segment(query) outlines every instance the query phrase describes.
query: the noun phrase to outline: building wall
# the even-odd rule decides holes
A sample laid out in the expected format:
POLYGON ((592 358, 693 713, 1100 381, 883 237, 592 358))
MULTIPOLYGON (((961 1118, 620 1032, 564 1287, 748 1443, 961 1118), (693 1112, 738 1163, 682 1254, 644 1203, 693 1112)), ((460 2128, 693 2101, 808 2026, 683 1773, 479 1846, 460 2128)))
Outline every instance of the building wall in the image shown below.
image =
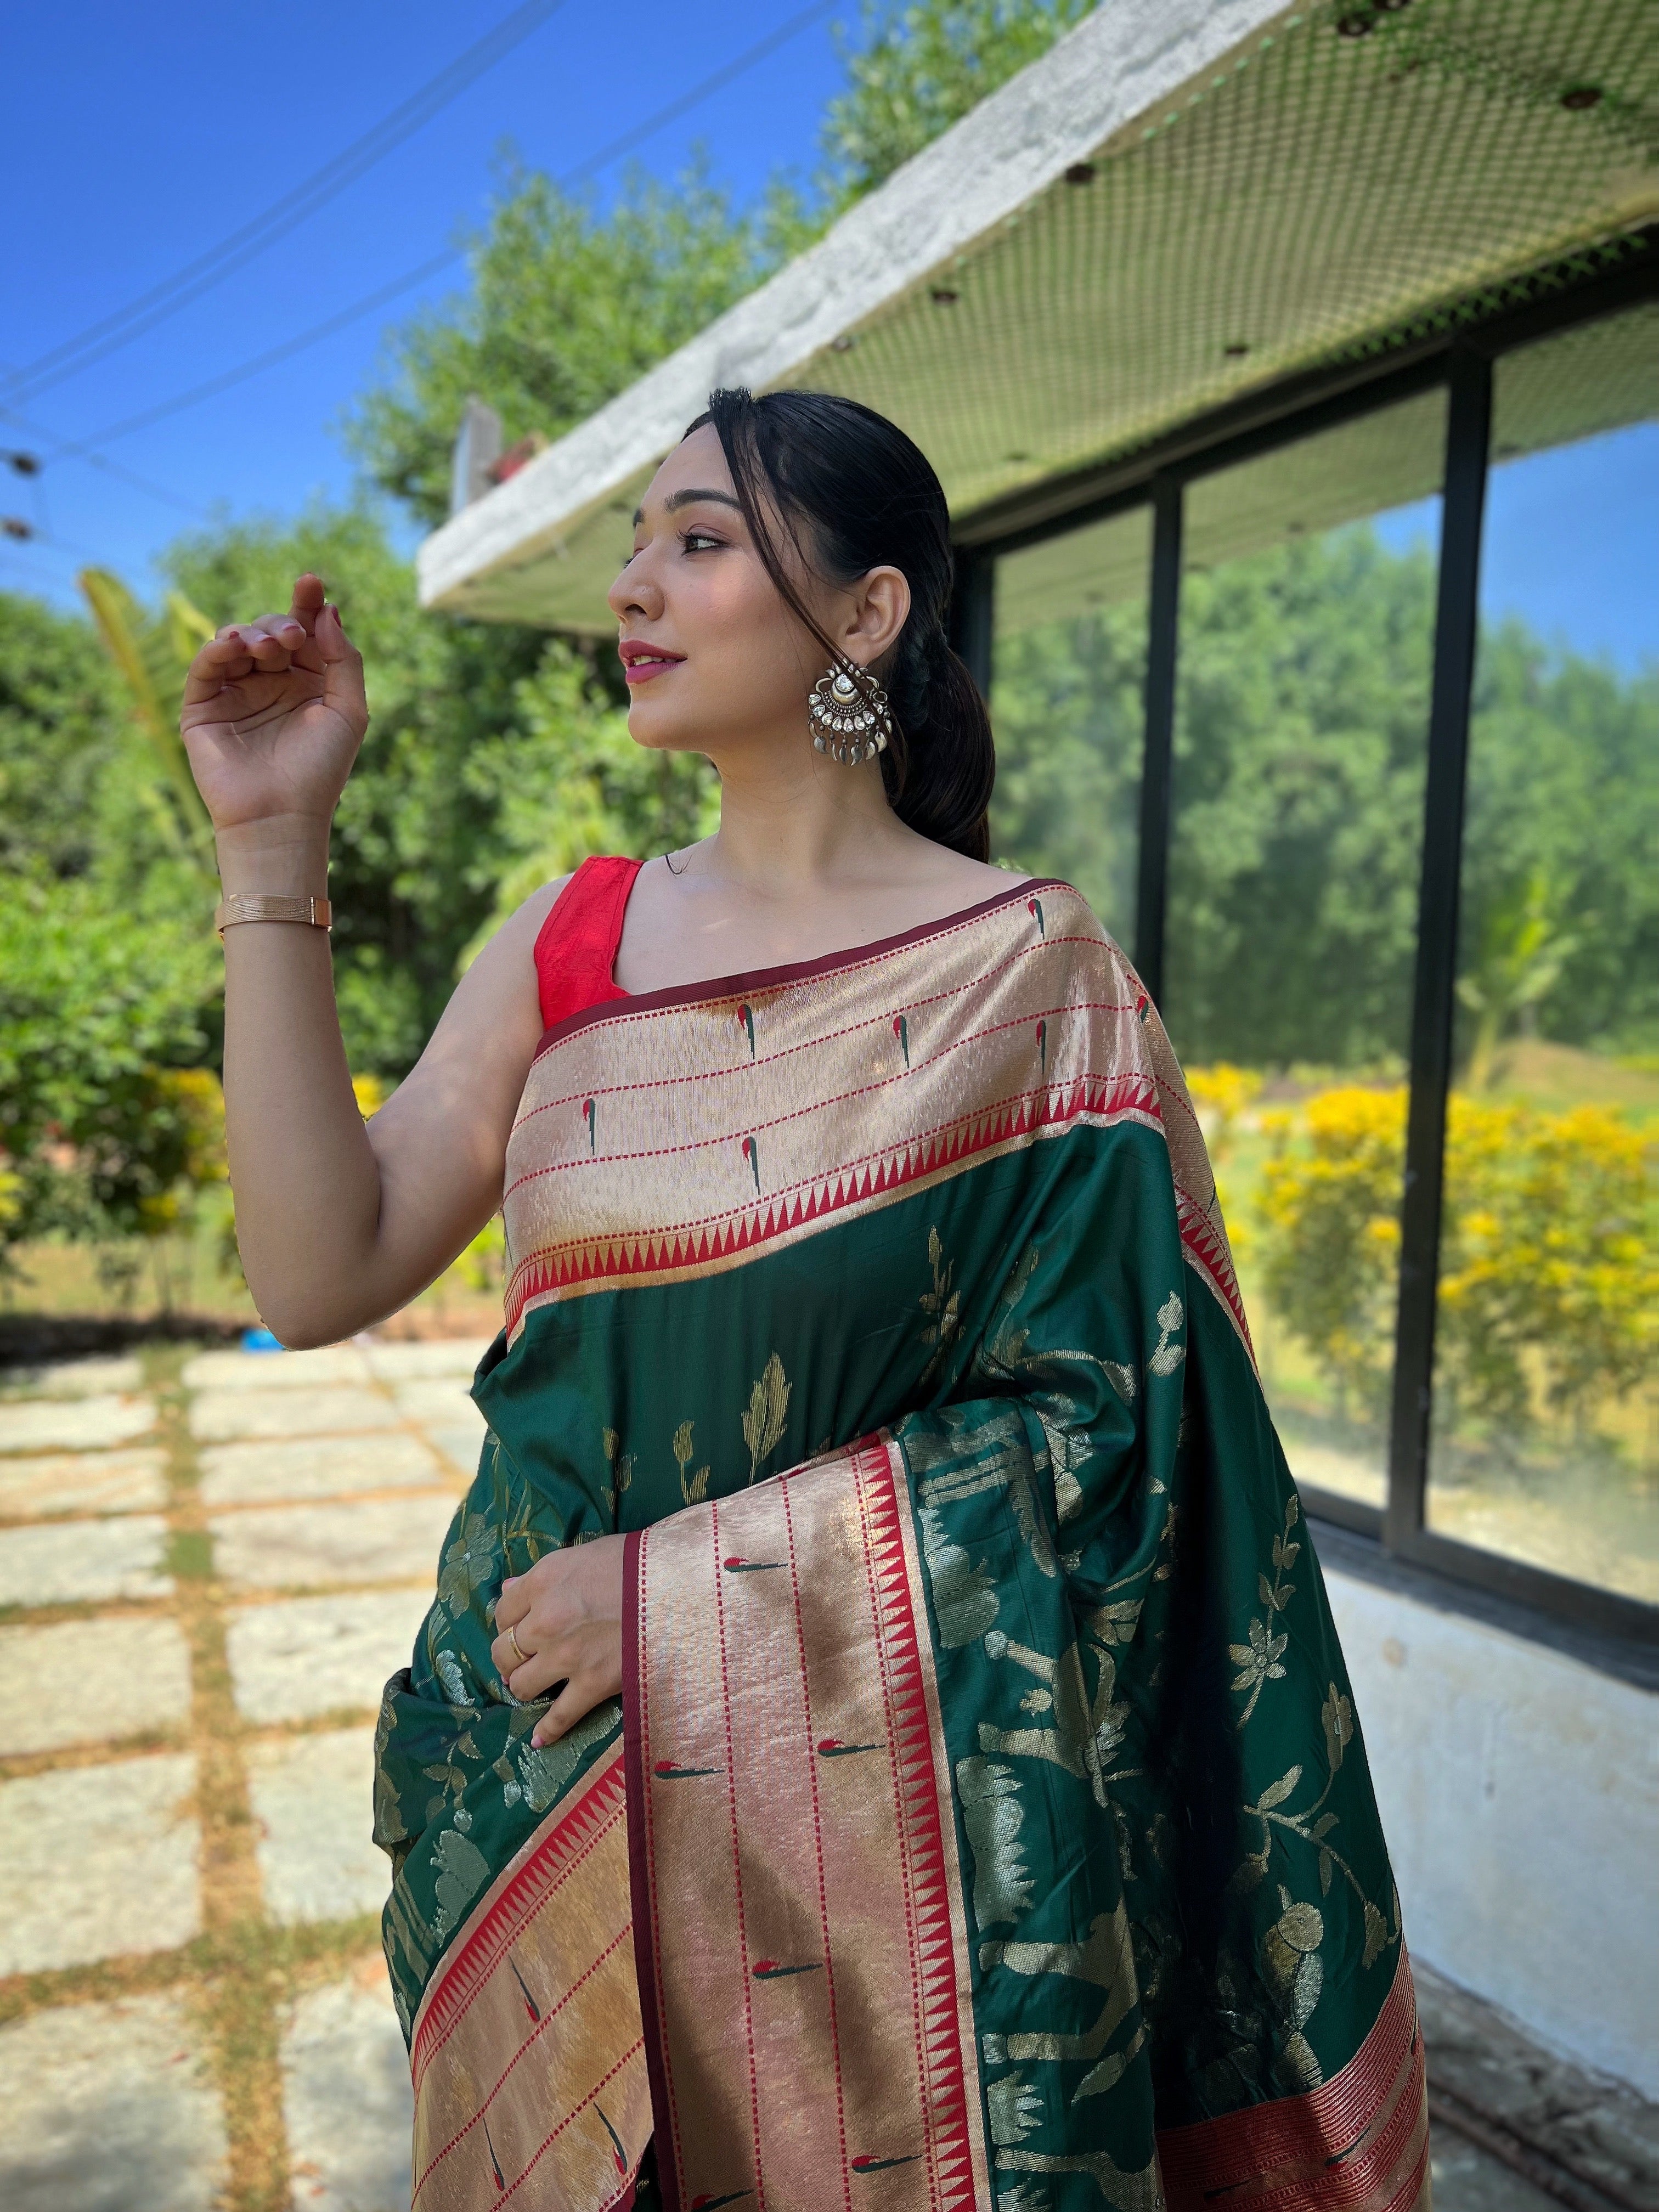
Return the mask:
POLYGON ((1334 1570, 1327 1576, 1390 1847, 1411 1951, 1456 1982, 1500 2006, 1541 2040, 1659 2098, 1659 1698, 1542 1645, 1334 1570))

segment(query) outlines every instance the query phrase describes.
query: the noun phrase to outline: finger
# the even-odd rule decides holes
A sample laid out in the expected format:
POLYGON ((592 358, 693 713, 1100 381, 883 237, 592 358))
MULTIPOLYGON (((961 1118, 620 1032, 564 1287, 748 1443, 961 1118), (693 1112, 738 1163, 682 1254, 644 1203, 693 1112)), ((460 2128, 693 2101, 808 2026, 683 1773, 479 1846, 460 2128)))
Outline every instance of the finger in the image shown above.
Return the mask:
POLYGON ((530 1610, 531 1595, 523 1577, 510 1577, 504 1580, 495 1601, 494 1617, 497 1629, 502 1631, 522 1621, 530 1610))
POLYGON ((307 571, 297 578, 293 589, 291 611, 295 618, 301 622, 307 632, 313 631, 318 617, 323 610, 325 598, 325 588, 321 580, 313 573, 307 571))
POLYGON ((319 617, 314 632, 314 641, 323 662, 325 702, 361 733, 368 726, 368 716, 362 658, 346 635, 337 605, 329 604, 319 617))
POLYGON ((568 1654, 562 1656, 556 1648, 535 1652, 526 1664, 502 1676, 505 1686, 518 1703, 526 1703, 541 1697, 571 1678, 574 1662, 568 1654))
POLYGON ((217 696, 226 685, 249 673, 253 663, 239 635, 233 630, 204 643, 193 658, 187 672, 183 702, 187 705, 202 704, 217 696))
POLYGON ((571 1676, 533 1729, 531 1738, 532 1747, 539 1749, 560 1739, 600 1702, 604 1692, 591 1677, 580 1674, 571 1676))

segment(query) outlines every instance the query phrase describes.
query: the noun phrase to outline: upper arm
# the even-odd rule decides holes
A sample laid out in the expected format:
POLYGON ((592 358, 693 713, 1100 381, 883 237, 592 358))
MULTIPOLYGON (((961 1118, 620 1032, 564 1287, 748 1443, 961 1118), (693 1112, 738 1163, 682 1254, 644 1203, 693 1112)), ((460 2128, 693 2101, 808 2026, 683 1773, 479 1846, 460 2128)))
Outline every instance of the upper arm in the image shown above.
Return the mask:
POLYGON ((542 887, 503 924, 465 969, 416 1066, 369 1124, 369 1137, 381 1173, 381 1241, 433 1247, 434 1272, 453 1259, 501 1203, 506 1149, 528 1071, 542 1032, 538 983, 533 957, 535 940, 567 878, 542 887))

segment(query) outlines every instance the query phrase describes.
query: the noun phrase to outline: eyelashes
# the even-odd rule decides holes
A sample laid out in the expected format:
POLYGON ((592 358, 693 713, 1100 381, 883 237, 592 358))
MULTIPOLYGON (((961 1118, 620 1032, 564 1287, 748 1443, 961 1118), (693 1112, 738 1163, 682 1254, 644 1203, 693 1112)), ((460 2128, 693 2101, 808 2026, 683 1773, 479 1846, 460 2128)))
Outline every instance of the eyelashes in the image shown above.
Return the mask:
POLYGON ((702 531, 690 530, 680 534, 683 549, 689 553, 702 548, 723 550, 726 542, 714 535, 702 531))

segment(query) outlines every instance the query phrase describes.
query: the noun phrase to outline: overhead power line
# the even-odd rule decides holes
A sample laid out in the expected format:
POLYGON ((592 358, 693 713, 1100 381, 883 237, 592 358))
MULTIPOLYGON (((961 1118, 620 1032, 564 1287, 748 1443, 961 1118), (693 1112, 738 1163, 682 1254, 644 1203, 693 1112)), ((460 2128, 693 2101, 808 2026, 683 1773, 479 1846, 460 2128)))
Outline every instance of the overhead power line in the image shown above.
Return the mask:
POLYGON ((522 4, 356 141, 244 225, 160 283, 11 374, 5 396, 26 401, 119 349, 196 299, 313 214, 399 145, 536 30, 566 0, 522 0, 522 4))
MULTIPOLYGON (((460 259, 464 249, 453 246, 426 260, 302 332, 198 385, 92 434, 83 445, 70 441, 63 457, 84 454, 207 400, 283 362, 392 301, 460 259)), ((817 0, 687 92, 561 175, 556 181, 564 189, 580 182, 629 151, 732 82, 813 23, 831 13, 841 0, 817 0)))

